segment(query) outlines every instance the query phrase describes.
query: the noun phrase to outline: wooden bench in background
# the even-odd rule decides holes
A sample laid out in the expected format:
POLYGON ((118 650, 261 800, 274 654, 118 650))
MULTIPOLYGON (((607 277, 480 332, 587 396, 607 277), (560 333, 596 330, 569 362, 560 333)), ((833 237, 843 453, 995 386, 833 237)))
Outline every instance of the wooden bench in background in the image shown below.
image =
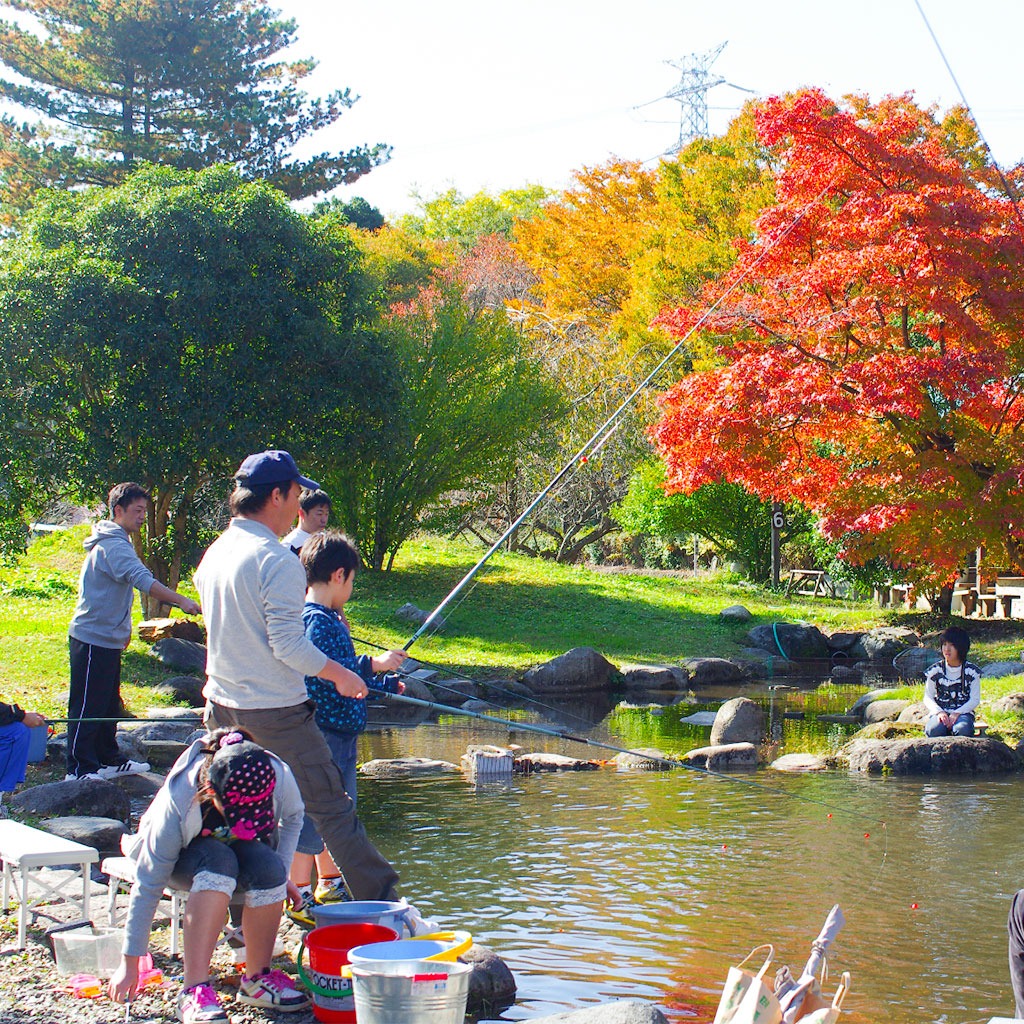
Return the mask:
POLYGON ((794 569, 789 571, 789 578, 785 593, 787 597, 793 592, 799 595, 812 597, 827 596, 835 598, 837 596, 835 585, 826 572, 820 570, 794 569))

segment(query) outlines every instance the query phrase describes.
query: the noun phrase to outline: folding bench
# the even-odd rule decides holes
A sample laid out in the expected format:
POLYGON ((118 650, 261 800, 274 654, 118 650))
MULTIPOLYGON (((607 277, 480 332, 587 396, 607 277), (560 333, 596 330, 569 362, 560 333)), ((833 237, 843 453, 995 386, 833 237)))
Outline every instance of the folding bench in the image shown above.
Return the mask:
POLYGON ((90 866, 100 859, 96 849, 11 820, 0 820, 0 858, 3 864, 3 888, 2 909, 5 914, 9 912, 11 889, 16 869, 19 875, 19 913, 17 949, 26 947, 26 931, 29 914, 37 915, 35 908, 54 899, 75 903, 76 899, 64 890, 80 879, 82 884, 81 919, 88 920, 91 887, 90 866), (54 873, 42 870, 57 867, 70 868, 69 872, 54 873), (30 896, 30 884, 35 889, 42 890, 41 894, 30 896))

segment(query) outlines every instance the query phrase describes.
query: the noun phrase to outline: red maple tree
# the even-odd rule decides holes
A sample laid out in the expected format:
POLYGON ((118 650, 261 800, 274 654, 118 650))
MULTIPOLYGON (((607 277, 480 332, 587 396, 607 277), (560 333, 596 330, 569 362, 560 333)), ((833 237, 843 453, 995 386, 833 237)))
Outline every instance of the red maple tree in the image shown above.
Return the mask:
POLYGON ((802 502, 820 515, 825 533, 840 538, 853 561, 881 555, 923 583, 947 582, 969 549, 984 543, 992 556, 1019 567, 1024 556, 1024 401, 1024 219, 987 164, 962 110, 941 119, 903 95, 873 104, 859 96, 837 103, 816 89, 766 101, 757 112, 758 139, 779 156, 775 204, 763 211, 730 272, 706 288, 702 304, 664 311, 657 321, 680 338, 695 327, 716 338, 719 365, 681 380, 663 397, 664 414, 652 434, 667 467, 670 489, 688 491, 717 480, 734 481, 766 499, 802 502))

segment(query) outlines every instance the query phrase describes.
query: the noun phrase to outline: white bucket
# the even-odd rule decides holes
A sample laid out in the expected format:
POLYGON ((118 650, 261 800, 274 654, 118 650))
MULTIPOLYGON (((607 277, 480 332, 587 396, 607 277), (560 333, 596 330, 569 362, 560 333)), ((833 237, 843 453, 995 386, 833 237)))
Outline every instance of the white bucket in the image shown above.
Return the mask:
POLYGON ((472 966, 463 962, 417 961, 377 961, 354 965, 352 969, 355 1008, 357 1024, 462 1024, 465 1016, 472 966))

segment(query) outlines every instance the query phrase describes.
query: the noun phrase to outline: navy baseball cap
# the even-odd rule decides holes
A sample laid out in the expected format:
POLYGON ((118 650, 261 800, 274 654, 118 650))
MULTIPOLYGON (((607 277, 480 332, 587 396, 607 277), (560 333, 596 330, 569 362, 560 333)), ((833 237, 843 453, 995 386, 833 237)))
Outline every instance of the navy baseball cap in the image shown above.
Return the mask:
POLYGON ((286 482, 296 480, 305 488, 312 490, 320 490, 320 485, 315 481, 301 475, 293 457, 285 450, 269 450, 248 456, 242 463, 234 476, 237 482, 247 487, 286 482))

